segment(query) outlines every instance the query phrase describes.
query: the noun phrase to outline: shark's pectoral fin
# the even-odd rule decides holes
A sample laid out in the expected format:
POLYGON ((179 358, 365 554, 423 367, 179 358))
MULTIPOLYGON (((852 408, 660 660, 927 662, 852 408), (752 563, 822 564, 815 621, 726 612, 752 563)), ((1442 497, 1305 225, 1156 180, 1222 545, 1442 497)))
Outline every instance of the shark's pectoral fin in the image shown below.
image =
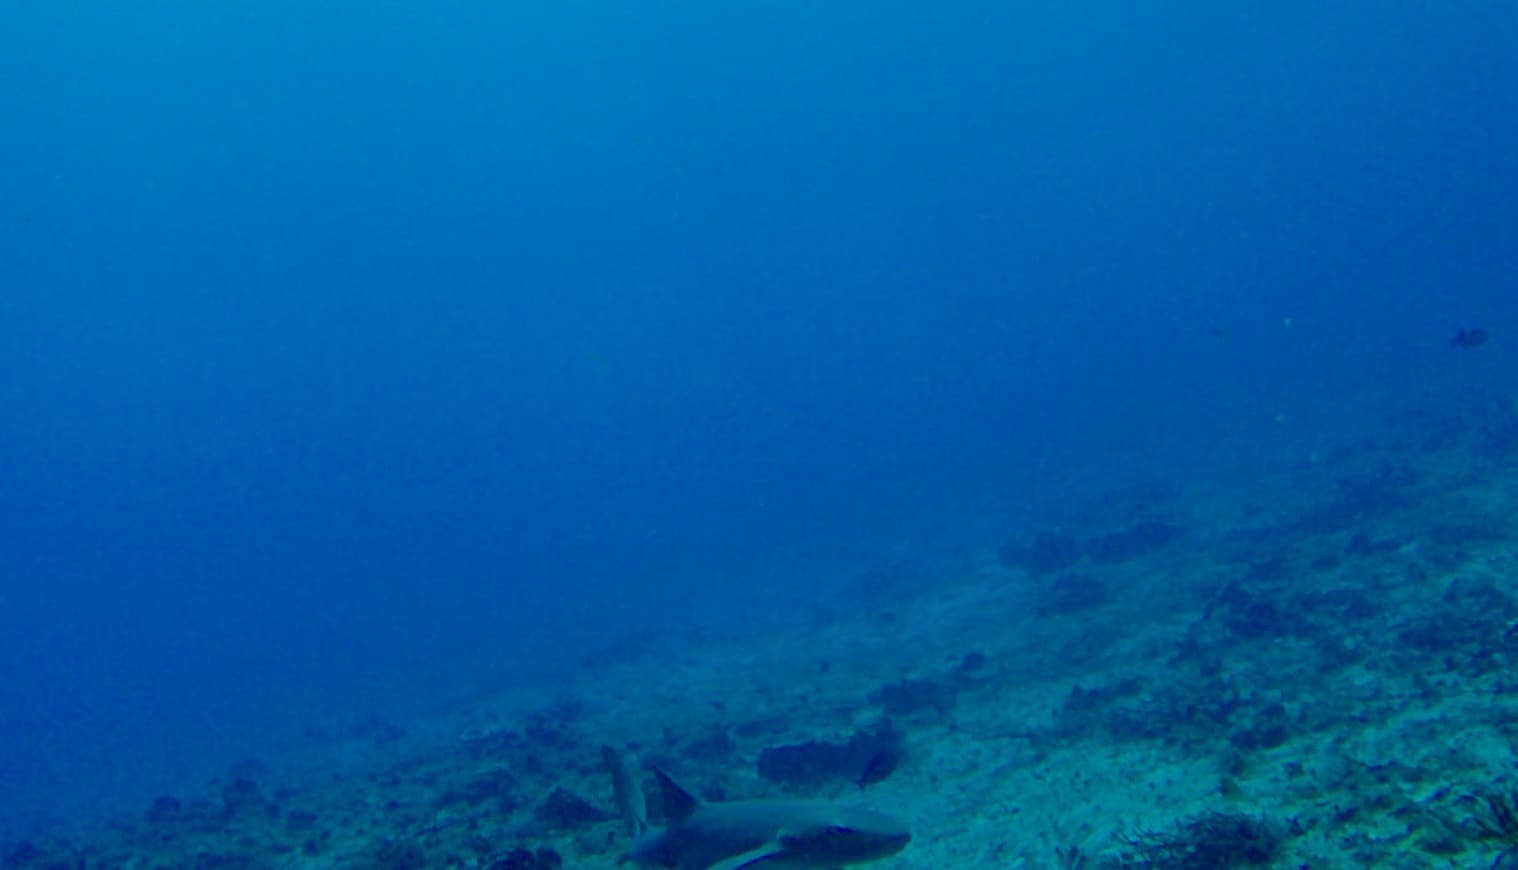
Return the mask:
POLYGON ((744 853, 730 857, 710 866, 707 870, 742 870, 756 866, 770 859, 784 854, 785 850, 783 845, 778 841, 772 841, 764 844, 759 847, 744 853))

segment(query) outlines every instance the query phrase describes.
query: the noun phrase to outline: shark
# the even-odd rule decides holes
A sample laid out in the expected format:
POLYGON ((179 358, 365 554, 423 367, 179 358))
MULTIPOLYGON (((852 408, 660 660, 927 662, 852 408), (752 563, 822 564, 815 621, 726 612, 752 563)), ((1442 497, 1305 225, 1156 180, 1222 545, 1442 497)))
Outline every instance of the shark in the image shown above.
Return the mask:
POLYGON ((817 800, 748 800, 703 802, 661 770, 654 769, 667 826, 655 829, 647 822, 645 798, 624 755, 609 747, 603 749, 603 758, 612 778, 618 808, 635 842, 622 860, 642 866, 688 870, 778 870, 782 868, 839 868, 878 860, 900 853, 912 839, 908 826, 889 815, 861 806, 817 800))

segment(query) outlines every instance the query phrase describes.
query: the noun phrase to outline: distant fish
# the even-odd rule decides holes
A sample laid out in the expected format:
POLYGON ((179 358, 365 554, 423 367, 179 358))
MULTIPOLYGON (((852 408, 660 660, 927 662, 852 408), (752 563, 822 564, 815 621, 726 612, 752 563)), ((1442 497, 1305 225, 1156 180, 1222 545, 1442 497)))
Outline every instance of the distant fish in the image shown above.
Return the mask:
POLYGON ((1458 349, 1467 350, 1482 346, 1488 343, 1490 336, 1487 330, 1479 328, 1461 328, 1449 341, 1450 346, 1458 349))
POLYGON ((1215 339, 1223 339, 1227 337, 1227 333, 1224 328, 1216 324, 1213 324, 1208 327, 1208 334, 1215 339))
POLYGON ((865 762, 855 781, 856 785, 861 791, 889 777, 899 767, 904 753, 900 745, 893 742, 875 751, 865 762))
POLYGON ((861 732, 849 740, 849 748, 856 751, 856 758, 862 755, 862 762, 854 782, 861 791, 884 780, 894 773, 903 761, 905 754, 904 735, 887 719, 882 721, 873 733, 861 732))

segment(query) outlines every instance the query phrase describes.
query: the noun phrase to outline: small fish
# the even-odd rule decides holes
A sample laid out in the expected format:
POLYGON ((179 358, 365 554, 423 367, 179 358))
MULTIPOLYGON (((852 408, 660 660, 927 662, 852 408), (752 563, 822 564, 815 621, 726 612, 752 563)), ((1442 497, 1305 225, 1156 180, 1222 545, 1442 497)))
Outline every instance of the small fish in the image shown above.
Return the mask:
POLYGON ((902 760, 903 752, 898 744, 893 743, 879 749, 867 759, 855 781, 856 786, 862 791, 868 787, 882 781, 895 772, 902 760))
POLYGON ((1481 328, 1462 328, 1448 341, 1451 347, 1466 350, 1472 349, 1487 344, 1490 338, 1489 332, 1481 328))

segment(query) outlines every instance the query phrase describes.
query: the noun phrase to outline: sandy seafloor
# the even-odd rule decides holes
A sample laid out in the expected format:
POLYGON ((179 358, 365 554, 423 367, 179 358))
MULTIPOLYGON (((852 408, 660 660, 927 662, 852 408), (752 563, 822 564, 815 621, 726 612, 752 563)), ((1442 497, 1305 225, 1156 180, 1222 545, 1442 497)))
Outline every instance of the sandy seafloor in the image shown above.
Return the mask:
POLYGON ((812 796, 860 801, 910 820, 916 836, 905 852, 872 866, 902 870, 954 867, 1518 867, 1518 755, 1518 406, 1498 399, 1398 415, 1362 433, 1240 473, 1076 494, 998 540, 924 564, 873 566, 849 582, 849 590, 750 635, 630 635, 544 685, 489 694, 411 722, 357 721, 279 756, 246 761, 195 791, 167 796, 116 822, 67 824, 3 846, 7 867, 614 867, 628 840, 616 819, 598 747, 615 742, 709 796, 812 796), (879 733, 888 718, 903 750, 899 768, 860 793, 858 752, 791 750, 769 756, 810 762, 758 773, 765 749, 879 733))

